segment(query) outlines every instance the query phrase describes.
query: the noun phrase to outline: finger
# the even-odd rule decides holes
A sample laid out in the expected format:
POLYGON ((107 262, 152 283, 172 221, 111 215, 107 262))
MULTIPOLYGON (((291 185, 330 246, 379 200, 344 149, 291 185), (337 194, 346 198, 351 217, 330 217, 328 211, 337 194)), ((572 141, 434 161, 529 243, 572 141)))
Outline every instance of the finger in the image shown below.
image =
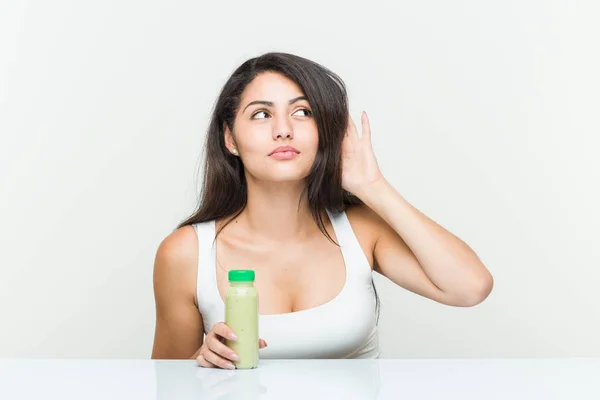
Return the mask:
POLYGON ((234 364, 227 360, 214 353, 211 351, 206 351, 204 354, 204 358, 209 362, 218 367, 223 369, 227 369, 231 370, 235 369, 235 368, 234 364))
POLYGON ((207 345, 210 350, 223 358, 233 361, 239 361, 239 356, 231 349, 216 338, 216 337, 207 338, 207 345))
POLYGON ((217 367, 213 364, 207 361, 201 353, 197 358, 196 361, 198 366, 206 368, 214 368, 217 367))
POLYGON ((267 347, 267 343, 263 339, 259 339, 259 349, 261 349, 267 347))
POLYGON ((361 115, 362 130, 361 137, 365 138, 370 141, 371 137, 371 133, 369 121, 368 117, 365 111, 363 111, 361 115))
POLYGON ((211 331, 211 333, 213 333, 222 337, 229 340, 233 340, 234 341, 238 339, 237 337, 231 328, 229 328, 226 324, 222 322, 217 322, 213 327, 211 331))

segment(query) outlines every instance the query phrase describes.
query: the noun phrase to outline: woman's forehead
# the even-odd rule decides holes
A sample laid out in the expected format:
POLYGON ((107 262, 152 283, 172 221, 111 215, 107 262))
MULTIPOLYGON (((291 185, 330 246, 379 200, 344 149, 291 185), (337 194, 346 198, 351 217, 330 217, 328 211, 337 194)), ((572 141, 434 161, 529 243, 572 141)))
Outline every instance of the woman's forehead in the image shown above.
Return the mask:
POLYGON ((295 82, 279 73, 266 72, 259 75, 247 86, 242 95, 242 102, 246 102, 258 100, 272 102, 276 104, 279 103, 287 105, 288 101, 304 94, 300 88, 295 82))

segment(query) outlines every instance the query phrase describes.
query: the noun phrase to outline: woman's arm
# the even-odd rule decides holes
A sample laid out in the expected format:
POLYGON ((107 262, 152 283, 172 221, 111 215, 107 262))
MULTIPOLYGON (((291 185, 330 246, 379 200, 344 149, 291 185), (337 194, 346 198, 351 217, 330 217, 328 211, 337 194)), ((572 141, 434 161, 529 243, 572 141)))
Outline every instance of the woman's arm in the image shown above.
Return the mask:
POLYGON ((197 236, 190 225, 179 229, 163 240, 157 251, 154 267, 154 290, 156 309, 156 324, 154 342, 151 359, 195 359, 203 341, 203 327, 202 318, 196 306, 195 298, 198 250, 197 236))
POLYGON ((457 306, 473 306, 484 300, 492 290, 493 282, 492 276, 473 251, 468 245, 414 208, 385 180, 378 166, 372 147, 370 126, 367 114, 364 111, 361 115, 362 133, 360 137, 353 120, 349 118, 347 131, 342 146, 342 184, 343 188, 359 197, 367 206, 362 213, 373 222, 375 233, 375 243, 373 247, 374 269, 402 287, 442 303, 457 306))
POLYGON ((375 228, 375 244, 373 249, 374 269, 395 283, 411 291, 444 304, 455 306, 473 306, 483 301, 491 292, 493 285, 493 277, 471 248, 461 240, 410 205, 384 178, 369 186, 368 190, 361 191, 359 198, 369 207, 363 207, 362 213, 370 220, 375 228))

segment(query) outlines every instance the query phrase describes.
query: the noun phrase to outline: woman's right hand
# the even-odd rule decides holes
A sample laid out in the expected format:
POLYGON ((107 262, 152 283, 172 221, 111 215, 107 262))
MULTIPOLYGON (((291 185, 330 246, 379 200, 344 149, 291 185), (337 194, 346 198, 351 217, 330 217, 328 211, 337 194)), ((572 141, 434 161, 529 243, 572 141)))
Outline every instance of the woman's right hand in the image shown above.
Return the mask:
MULTIPOLYGON (((231 349, 224 344, 225 340, 236 341, 237 337, 231 328, 230 328, 223 322, 218 322, 213 327, 211 331, 206 336, 204 342, 200 348, 198 357, 196 359, 198 365, 202 367, 211 368, 236 369, 232 361, 239 361, 239 356, 231 349)), ((263 339, 259 339, 259 348, 261 349, 267 346, 266 342, 263 339)))

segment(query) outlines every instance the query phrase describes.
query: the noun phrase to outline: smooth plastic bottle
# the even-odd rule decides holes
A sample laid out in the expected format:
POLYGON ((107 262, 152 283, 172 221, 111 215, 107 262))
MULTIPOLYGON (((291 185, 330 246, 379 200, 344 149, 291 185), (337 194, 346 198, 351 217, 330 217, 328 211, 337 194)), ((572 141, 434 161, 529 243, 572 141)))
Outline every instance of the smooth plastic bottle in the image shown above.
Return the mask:
POLYGON ((232 349, 240 357, 240 361, 233 362, 237 369, 249 369, 258 367, 259 354, 258 309, 258 293, 254 286, 255 274, 253 270, 232 270, 228 272, 229 286, 226 296, 225 322, 234 332, 239 339, 235 341, 226 340, 226 345, 232 349))

